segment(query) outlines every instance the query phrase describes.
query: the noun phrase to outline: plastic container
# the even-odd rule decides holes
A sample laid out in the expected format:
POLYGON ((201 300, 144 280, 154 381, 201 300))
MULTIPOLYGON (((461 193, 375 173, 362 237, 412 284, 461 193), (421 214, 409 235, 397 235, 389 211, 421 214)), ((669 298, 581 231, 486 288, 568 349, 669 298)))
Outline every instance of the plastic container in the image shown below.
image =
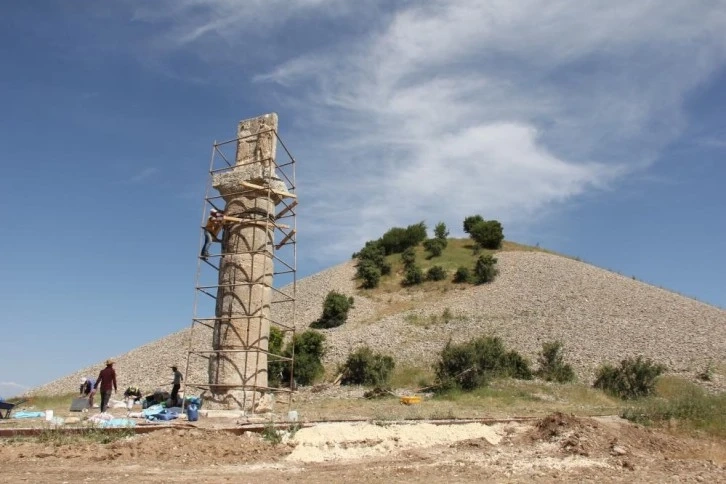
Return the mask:
POLYGON ((187 415, 187 420, 190 421, 197 421, 198 419, 198 408, 196 404, 191 404, 187 407, 186 411, 187 415))
POLYGON ((45 420, 48 421, 52 421, 54 416, 54 411, 52 410, 46 410, 45 413, 45 420))
POLYGON ((294 410, 288 412, 288 420, 292 422, 297 422, 298 420, 298 412, 294 410))
POLYGON ((404 397, 400 397, 400 400, 401 404, 408 405, 418 404, 421 403, 422 399, 420 396, 402 396, 404 397))

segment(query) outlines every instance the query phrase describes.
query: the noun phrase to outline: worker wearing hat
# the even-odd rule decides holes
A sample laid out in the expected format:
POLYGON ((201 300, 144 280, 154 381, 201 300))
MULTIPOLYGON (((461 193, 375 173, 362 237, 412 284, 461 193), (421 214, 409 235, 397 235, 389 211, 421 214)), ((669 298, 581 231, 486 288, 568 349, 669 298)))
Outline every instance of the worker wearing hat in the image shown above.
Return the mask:
POLYGON ((212 242, 221 242, 218 236, 224 224, 224 213, 216 209, 211 209, 207 222, 204 228, 205 243, 202 248, 201 254, 201 258, 205 260, 209 257, 209 247, 212 242))
POLYGON ((112 393, 117 391, 116 373, 113 367, 114 361, 110 359, 105 361, 106 367, 100 372, 93 389, 101 387, 101 413, 105 412, 108 407, 108 404, 112 393))
POLYGON ((170 395, 173 405, 177 405, 178 399, 178 393, 180 389, 182 380, 183 382, 183 377, 182 373, 178 370, 177 366, 171 366, 173 374, 173 379, 171 395, 170 395))

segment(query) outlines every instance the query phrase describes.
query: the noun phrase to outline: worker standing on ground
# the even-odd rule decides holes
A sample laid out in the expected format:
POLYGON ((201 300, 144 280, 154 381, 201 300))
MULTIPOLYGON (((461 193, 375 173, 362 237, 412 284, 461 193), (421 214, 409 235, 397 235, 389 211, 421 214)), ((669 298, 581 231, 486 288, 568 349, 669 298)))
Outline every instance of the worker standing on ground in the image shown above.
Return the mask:
POLYGON ((224 224, 224 212, 212 209, 204 229, 205 242, 202 248, 201 254, 201 258, 205 260, 209 257, 209 246, 214 242, 223 242, 218 237, 219 234, 224 224))
POLYGON ((171 368, 173 372, 173 384, 171 394, 170 396, 174 406, 176 406, 178 401, 178 393, 181 387, 181 383, 183 380, 183 376, 176 366, 172 366, 171 368))
POLYGON ((93 408, 93 403, 96 390, 94 386, 96 381, 95 379, 89 377, 85 377, 81 379, 81 383, 79 391, 79 395, 82 397, 87 397, 89 404, 89 408, 93 408))
POLYGON ((93 389, 101 387, 101 405, 100 409, 103 414, 107 409, 111 394, 117 390, 116 374, 113 368, 113 361, 109 359, 105 361, 106 367, 100 372, 93 389))

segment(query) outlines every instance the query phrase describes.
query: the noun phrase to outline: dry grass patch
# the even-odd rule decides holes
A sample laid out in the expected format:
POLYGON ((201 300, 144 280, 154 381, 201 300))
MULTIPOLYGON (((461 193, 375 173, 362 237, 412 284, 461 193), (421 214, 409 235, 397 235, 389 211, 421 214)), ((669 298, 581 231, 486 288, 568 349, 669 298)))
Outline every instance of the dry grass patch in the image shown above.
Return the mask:
POLYGON ((656 396, 641 400, 623 410, 623 417, 638 423, 649 425, 666 425, 672 429, 681 429, 688 432, 695 431, 722 438, 726 438, 726 393, 710 394, 692 382, 673 376, 660 377, 656 384, 656 396))
MULTIPOLYGON (((346 398, 335 397, 299 403, 297 409, 303 418, 309 420, 337 420, 341 419, 394 420, 456 418, 507 418, 513 416, 542 416, 558 411, 582 416, 601 415, 617 415, 623 410, 623 403, 583 384, 558 384, 536 381, 495 380, 491 385, 472 392, 455 391, 435 396, 428 394, 420 404, 407 406, 400 403, 399 399, 394 397, 371 400, 363 398, 346 398)), ((392 378, 393 388, 407 388, 414 391, 419 388, 417 379, 433 378, 433 373, 425 368, 404 367, 396 369, 392 378)))
POLYGON ((429 387, 434 380, 435 375, 432 367, 397 366, 394 370, 389 381, 391 388, 406 388, 414 390, 429 387))

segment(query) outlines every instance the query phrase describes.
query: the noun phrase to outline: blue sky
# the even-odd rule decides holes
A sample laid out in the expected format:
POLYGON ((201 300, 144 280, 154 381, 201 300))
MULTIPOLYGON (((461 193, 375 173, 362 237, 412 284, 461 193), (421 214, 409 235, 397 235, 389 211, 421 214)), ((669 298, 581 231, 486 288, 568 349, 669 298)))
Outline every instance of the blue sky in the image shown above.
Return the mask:
POLYGON ((300 277, 347 259, 360 245, 393 225, 445 221, 457 236, 464 216, 477 213, 503 221, 508 239, 544 246, 726 308, 725 206, 726 147, 726 4, 718 1, 629 2, 503 1, 183 0, 4 2, 0 8, 0 160, 3 169, 0 178, 0 292, 2 299, 0 354, 7 364, 0 365, 0 394, 8 395, 187 327, 191 318, 201 205, 212 140, 232 138, 238 120, 274 111, 280 115, 280 133, 298 160, 300 277))

